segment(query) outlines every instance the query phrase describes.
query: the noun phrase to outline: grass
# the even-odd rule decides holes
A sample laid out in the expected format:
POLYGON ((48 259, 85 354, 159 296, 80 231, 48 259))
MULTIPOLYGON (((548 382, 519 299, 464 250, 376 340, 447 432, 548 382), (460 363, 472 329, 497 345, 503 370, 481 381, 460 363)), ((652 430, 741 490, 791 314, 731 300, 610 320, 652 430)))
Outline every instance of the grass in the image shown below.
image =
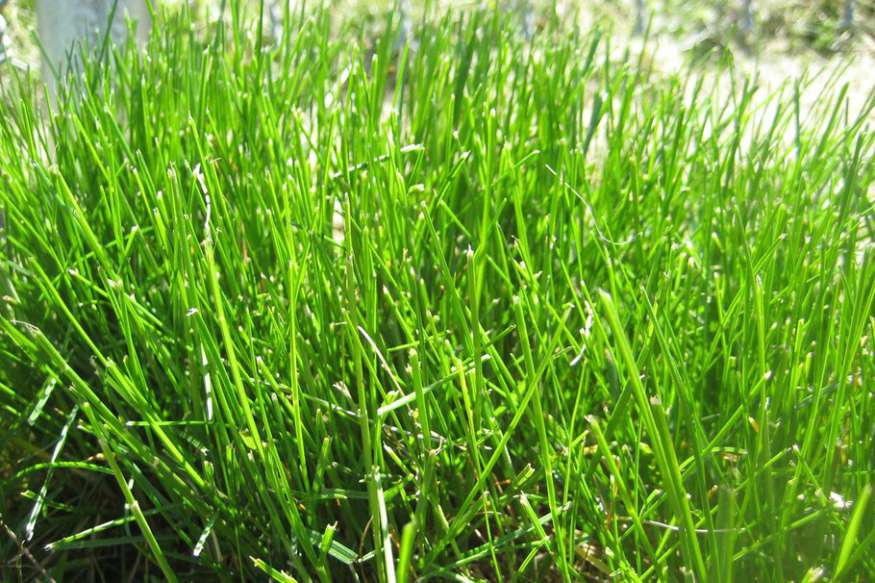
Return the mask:
POLYGON ((3 580, 517 581, 532 580, 864 581, 875 572, 872 485, 875 265, 873 258, 873 93, 861 112, 848 109, 843 88, 834 88, 807 111, 800 106, 803 82, 765 96, 747 79, 722 93, 690 78, 653 76, 646 59, 611 57, 610 37, 552 20, 528 42, 503 11, 476 10, 419 21, 414 46, 398 42, 399 23, 389 17, 375 38, 352 19, 333 31, 326 13, 287 14, 279 38, 232 0, 226 25, 193 26, 188 12, 165 17, 144 60, 130 46, 111 55, 117 74, 111 83, 95 63, 47 118, 35 84, 21 76, 6 80, 0 115, 0 207, 6 208, 0 263, 0 574, 3 580))

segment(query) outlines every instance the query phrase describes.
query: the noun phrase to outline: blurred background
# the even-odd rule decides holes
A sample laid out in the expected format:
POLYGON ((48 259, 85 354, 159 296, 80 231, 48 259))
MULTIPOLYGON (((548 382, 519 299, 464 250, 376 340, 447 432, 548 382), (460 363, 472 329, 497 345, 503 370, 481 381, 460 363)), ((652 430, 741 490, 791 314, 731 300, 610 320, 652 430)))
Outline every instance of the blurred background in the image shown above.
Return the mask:
MULTIPOLYGON (((448 10, 465 10, 486 4, 517 13, 521 34, 533 34, 550 17, 580 24, 583 28, 598 26, 612 33, 612 44, 620 51, 630 47, 645 48, 656 70, 674 74, 688 69, 721 70, 726 66, 755 74, 764 85, 776 85, 806 73, 817 78, 825 70, 833 81, 849 84, 851 96, 866 96, 875 85, 875 0, 508 0, 487 2, 467 0, 324 0, 339 27, 347 22, 379 33, 388 10, 400 11, 412 23, 425 12, 435 15, 448 10)), ((0 0, 0 78, 11 69, 38 71, 40 57, 34 22, 34 0, 0 0)), ((173 11, 185 6, 201 12, 206 19, 217 18, 224 0, 152 0, 173 11)), ((266 15, 277 25, 287 4, 296 10, 305 10, 318 4, 320 0, 265 0, 266 15)), ((257 7, 260 0, 241 0, 257 7)))

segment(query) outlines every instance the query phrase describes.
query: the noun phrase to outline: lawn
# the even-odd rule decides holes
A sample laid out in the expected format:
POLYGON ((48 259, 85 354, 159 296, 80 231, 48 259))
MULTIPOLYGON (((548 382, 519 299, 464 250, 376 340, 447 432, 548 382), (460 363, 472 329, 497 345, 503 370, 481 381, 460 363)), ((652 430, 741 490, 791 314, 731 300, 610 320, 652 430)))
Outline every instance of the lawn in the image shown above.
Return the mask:
POLYGON ((232 0, 223 24, 196 19, 184 9, 164 16, 143 59, 133 47, 103 51, 116 73, 94 62, 48 114, 45 96, 25 74, 8 75, 0 92, 0 444, 0 580, 7 581, 640 581, 870 581, 875 571, 875 393, 875 211, 875 90, 852 108, 847 87, 830 84, 814 99, 803 80, 769 92, 739 74, 718 86, 695 73, 656 75, 646 51, 617 51, 621 39, 557 18, 543 20, 529 40, 512 12, 474 7, 415 21, 411 30, 390 14, 375 22, 352 18, 337 27, 325 11, 280 14, 277 28, 232 0))

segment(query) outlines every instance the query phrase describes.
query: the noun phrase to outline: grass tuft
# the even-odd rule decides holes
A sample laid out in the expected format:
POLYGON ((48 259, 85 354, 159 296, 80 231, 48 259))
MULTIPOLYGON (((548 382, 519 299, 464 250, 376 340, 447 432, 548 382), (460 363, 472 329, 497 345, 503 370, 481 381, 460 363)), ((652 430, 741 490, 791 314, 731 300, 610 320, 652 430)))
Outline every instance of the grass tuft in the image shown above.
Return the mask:
POLYGON ((606 36, 553 18, 527 39, 513 15, 495 8, 426 16, 411 29, 388 14, 377 36, 354 18, 333 27, 325 11, 285 11, 277 29, 234 0, 227 21, 206 23, 184 9, 163 16, 142 59, 133 46, 107 51, 106 62, 90 62, 48 115, 36 85, 24 75, 5 79, 0 110, 0 445, 0 578, 329 581, 697 580, 702 581, 865 580, 874 572, 872 492, 875 265, 873 258, 873 92, 860 110, 850 109, 846 89, 832 88, 803 110, 804 83, 767 95, 748 79, 721 90, 693 77, 659 77, 635 56, 617 57, 606 36))

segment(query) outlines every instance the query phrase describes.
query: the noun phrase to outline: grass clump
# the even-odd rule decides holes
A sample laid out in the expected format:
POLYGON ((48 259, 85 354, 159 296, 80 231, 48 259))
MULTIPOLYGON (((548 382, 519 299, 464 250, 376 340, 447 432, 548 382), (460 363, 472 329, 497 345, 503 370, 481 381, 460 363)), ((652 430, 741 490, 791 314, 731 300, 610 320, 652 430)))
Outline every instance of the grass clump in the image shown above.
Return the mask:
POLYGON ((873 395, 872 152, 871 95, 861 113, 847 110, 842 89, 803 112, 798 83, 779 95, 760 96, 754 83, 740 82, 724 96, 691 79, 657 79, 641 61, 609 59, 608 40, 553 20, 529 42, 504 12, 484 10, 422 20, 415 31, 416 49, 398 41, 400 25, 390 17, 377 39, 363 36, 353 20, 332 32, 327 14, 286 15, 278 38, 232 1, 227 23, 196 31, 187 12, 165 20, 143 60, 131 48, 111 55, 117 75, 110 83, 94 63, 47 122, 28 83, 7 86, 0 116, 0 206, 6 209, 0 267, 0 486, 2 578, 329 581, 538 580, 864 580, 872 571, 873 395))

